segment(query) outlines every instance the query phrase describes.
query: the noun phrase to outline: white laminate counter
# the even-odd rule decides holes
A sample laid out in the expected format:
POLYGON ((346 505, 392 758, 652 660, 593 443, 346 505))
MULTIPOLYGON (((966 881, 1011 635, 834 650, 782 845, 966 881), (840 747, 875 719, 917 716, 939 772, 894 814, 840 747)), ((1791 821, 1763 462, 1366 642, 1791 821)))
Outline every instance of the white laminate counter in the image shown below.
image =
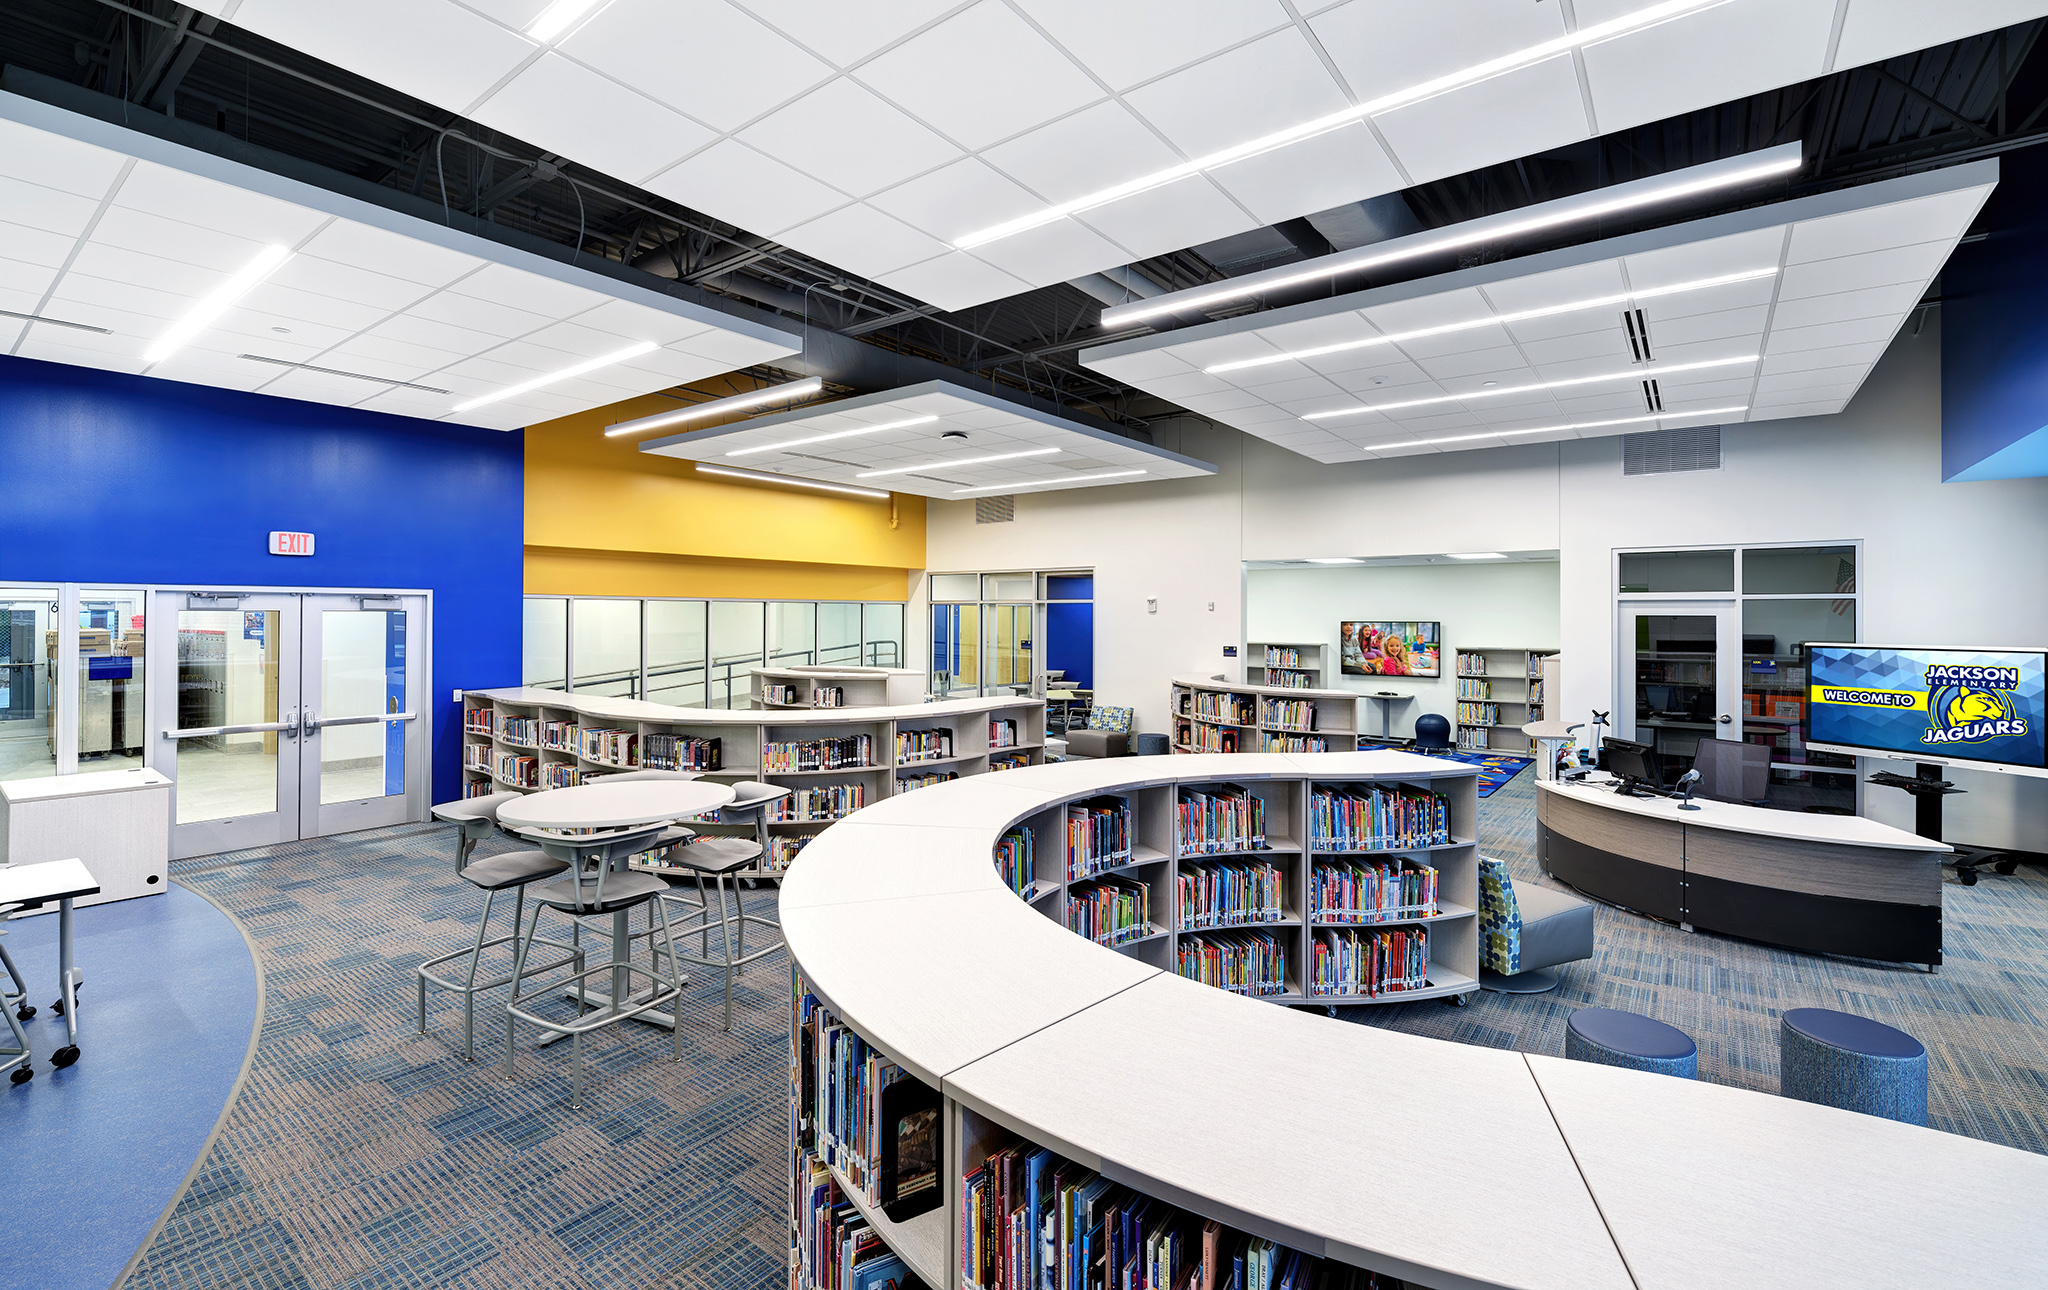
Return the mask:
POLYGON ((1810 814, 1693 798, 1698 810, 1683 810, 1679 800, 1657 797, 1625 797, 1601 786, 1559 781, 1537 781, 1538 793, 1553 794, 1597 807, 1696 828, 1704 828, 1813 843, 1915 851, 1950 851, 1946 845, 1863 817, 1810 814))

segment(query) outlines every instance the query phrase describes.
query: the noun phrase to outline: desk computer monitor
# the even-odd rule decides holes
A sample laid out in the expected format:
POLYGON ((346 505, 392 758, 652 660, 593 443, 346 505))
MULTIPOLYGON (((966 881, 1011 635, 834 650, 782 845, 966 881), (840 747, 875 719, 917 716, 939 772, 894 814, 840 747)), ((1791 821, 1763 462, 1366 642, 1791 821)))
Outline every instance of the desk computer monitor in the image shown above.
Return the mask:
POLYGON ((1650 713, 1660 713, 1672 711, 1676 704, 1676 686, 1668 684, 1653 684, 1644 686, 1645 701, 1650 713))
POLYGON ((1651 745, 1606 736, 1602 742, 1607 769, 1623 781, 1617 791, 1625 795, 1635 795, 1640 786, 1662 793, 1663 787, 1658 762, 1651 745))

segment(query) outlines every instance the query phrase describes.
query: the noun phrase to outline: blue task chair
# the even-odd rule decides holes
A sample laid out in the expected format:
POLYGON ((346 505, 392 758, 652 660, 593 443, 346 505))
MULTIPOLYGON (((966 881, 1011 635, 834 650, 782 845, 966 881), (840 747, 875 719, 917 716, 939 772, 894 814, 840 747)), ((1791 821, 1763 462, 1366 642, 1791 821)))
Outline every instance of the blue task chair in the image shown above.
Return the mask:
POLYGON ((1438 714, 1426 713, 1416 718, 1410 749, 1418 753, 1428 753, 1450 751, 1453 747, 1450 736, 1451 730, 1449 720, 1438 714))

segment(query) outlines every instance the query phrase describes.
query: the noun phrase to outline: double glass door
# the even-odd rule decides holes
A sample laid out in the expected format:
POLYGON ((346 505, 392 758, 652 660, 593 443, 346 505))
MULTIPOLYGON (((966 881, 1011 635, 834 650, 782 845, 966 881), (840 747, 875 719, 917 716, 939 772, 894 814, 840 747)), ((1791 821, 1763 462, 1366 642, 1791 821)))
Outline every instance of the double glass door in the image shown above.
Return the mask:
POLYGON ((151 621, 165 626, 149 634, 152 764, 175 781, 172 855, 182 858, 424 819, 429 781, 429 733, 417 716, 425 686, 426 601, 422 596, 157 591, 151 621))

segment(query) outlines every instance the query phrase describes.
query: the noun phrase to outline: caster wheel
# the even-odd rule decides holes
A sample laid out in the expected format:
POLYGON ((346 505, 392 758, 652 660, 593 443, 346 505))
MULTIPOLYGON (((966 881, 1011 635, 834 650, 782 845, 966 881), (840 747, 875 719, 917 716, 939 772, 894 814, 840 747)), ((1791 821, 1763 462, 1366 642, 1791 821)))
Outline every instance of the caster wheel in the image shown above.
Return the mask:
POLYGON ((1963 885, 1970 886, 1976 885, 1978 881, 1978 875, 1974 869, 1959 870, 1959 876, 1963 885))
POLYGON ((80 1049, 75 1046, 68 1046, 57 1050, 51 1056, 52 1064, 59 1069, 68 1067, 76 1062, 80 1055, 80 1049))
POLYGON ((1446 1002, 1448 1006, 1460 1008, 1468 1006, 1469 998, 1467 995, 1460 994, 1446 997, 1446 1002))
POLYGON ((11 1082, 17 1085, 29 1082, 33 1077, 34 1071, 28 1067, 24 1066, 12 1071, 10 1078, 11 1082))
POLYGON ((1999 861, 1995 866, 1996 872, 2002 875, 2012 875, 2016 870, 2018 861, 1999 861))
POLYGON ((25 1022, 32 1019, 38 1014, 39 1010, 35 1007, 24 1004, 18 1007, 15 1014, 17 1019, 25 1022))
POLYGON ((1335 1019, 1337 1016, 1337 1008, 1333 1005, 1324 1005, 1325 1016, 1335 1019))

